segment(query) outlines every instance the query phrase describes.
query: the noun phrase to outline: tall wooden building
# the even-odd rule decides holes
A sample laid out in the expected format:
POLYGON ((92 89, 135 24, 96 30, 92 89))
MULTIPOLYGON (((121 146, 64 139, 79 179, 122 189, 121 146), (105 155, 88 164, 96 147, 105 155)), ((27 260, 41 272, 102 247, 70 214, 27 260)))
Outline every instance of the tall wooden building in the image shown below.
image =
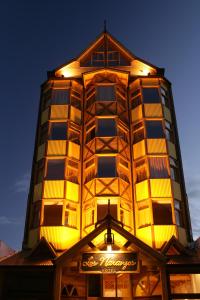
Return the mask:
POLYGON ((31 181, 22 251, 0 262, 1 294, 2 299, 15 299, 94 300, 107 298, 114 299, 200 299, 200 264, 198 244, 193 242, 192 237, 188 203, 185 187, 171 86, 170 82, 164 77, 164 69, 159 68, 135 56, 107 32, 103 32, 80 56, 48 73, 48 79, 42 86, 31 181))

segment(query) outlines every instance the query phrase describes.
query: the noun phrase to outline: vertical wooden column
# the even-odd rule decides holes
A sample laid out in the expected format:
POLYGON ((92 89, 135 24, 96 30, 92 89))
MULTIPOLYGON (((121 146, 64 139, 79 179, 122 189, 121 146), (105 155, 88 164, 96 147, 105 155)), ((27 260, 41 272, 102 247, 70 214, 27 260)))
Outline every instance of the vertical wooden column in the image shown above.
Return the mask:
POLYGON ((62 267, 58 265, 57 267, 56 265, 54 276, 54 295, 53 299, 56 300, 60 300, 61 298, 61 287, 62 271, 62 267))
POLYGON ((162 300, 169 300, 169 290, 168 281, 167 277, 166 270, 165 266, 160 266, 160 273, 162 285, 162 300))

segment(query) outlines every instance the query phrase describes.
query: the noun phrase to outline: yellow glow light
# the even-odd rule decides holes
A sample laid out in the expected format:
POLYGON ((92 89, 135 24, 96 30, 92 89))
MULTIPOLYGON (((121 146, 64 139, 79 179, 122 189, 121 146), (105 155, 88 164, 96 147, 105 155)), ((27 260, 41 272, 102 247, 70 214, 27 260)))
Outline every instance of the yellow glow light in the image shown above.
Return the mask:
POLYGON ((107 252, 112 253, 112 246, 113 245, 109 244, 107 246, 107 252))

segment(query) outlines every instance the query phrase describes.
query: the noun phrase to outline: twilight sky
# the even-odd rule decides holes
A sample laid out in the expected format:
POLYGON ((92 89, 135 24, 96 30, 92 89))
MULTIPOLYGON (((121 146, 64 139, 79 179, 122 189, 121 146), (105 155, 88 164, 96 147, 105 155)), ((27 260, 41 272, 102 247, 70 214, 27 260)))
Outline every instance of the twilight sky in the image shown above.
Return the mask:
POLYGON ((99 1, 89 0, 64 1, 40 0, 29 1, 21 0, 8 0, 2 2, 0 6, 0 36, 1 40, 0 53, 0 63, 1 105, 0 114, 1 126, 0 185, 1 189, 0 208, 0 240, 4 240, 7 244, 16 249, 20 249, 22 240, 27 197, 32 160, 37 115, 41 83, 46 80, 46 71, 53 69, 79 54, 103 29, 103 22, 106 18, 108 31, 137 56, 165 69, 165 75, 172 83, 173 92, 177 118, 184 170, 192 220, 194 238, 200 237, 200 132, 200 102, 199 98, 200 76, 200 0, 170 0, 166 1, 158 0, 145 1, 127 0, 103 0, 99 1))

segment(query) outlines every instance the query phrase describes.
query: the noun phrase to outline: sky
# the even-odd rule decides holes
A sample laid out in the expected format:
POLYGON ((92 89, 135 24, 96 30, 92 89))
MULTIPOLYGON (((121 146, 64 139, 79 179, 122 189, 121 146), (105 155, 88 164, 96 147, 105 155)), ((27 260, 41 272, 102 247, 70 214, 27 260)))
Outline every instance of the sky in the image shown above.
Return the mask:
POLYGON ((30 175, 31 169, 41 84, 47 79, 46 72, 55 68, 80 54, 103 30, 104 19, 106 19, 108 31, 137 56, 159 67, 165 67, 165 75, 172 83, 172 84, 181 148, 186 185, 189 200, 194 238, 200 237, 200 154, 200 120, 199 116, 200 106, 199 96, 200 80, 199 72, 200 68, 200 0, 187 1, 183 0, 153 1, 143 0, 139 1, 131 0, 106 0, 96 1, 84 0, 68 1, 36 0, 32 1, 22 0, 7 0, 0 3, 0 37, 1 41, 0 52, 0 86, 1 90, 0 97, 1 106, 0 111, 1 128, 0 167, 0 240, 4 240, 7 244, 15 249, 21 249, 30 175))

